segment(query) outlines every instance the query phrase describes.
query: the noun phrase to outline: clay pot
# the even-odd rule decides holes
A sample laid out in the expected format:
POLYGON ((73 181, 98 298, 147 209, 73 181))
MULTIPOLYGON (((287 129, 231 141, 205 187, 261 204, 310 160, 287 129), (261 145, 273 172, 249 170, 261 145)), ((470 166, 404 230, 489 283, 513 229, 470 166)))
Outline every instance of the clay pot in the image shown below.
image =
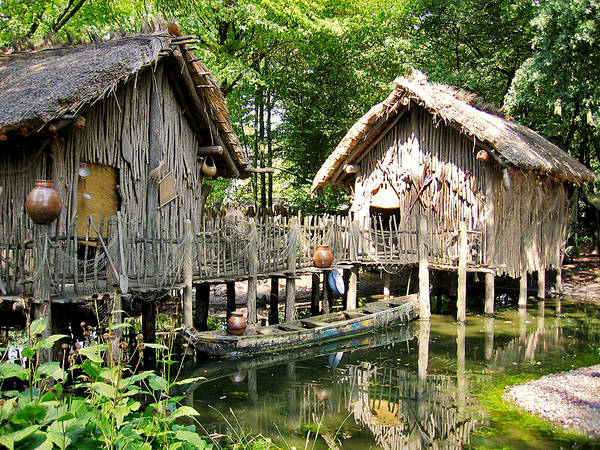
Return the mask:
POLYGON ((241 335, 245 332, 246 328, 246 320, 240 312, 233 312, 231 316, 227 322, 227 330, 228 334, 237 335, 241 335))
POLYGON ((229 377, 232 383, 237 384, 243 382, 246 378, 246 373, 244 372, 238 372, 233 375, 229 377))
POLYGON ((329 398, 331 394, 331 389, 322 386, 314 385, 313 387, 313 391, 318 401, 323 401, 329 398))
POLYGON ((324 245, 322 246, 318 246, 314 254, 313 259, 315 266, 321 268, 325 268, 330 267, 333 261, 333 255, 331 251, 328 246, 324 245))
POLYGON ((214 161, 212 157, 211 156, 207 156, 204 161, 202 165, 202 174, 206 177, 213 177, 217 174, 217 169, 214 161))
POLYGON ((27 196, 25 206, 26 212, 36 224, 49 224, 56 220, 60 214, 62 207, 62 203, 60 198, 54 187, 53 182, 49 180, 36 180, 34 187, 27 196))

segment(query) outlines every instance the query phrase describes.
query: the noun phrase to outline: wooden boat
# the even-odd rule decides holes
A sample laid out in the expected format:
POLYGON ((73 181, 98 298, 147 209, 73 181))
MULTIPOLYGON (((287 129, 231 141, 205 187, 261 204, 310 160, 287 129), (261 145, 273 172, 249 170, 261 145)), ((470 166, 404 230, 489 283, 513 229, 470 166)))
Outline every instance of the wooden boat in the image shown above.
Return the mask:
POLYGON ((211 357, 230 358, 240 358, 328 343, 333 341, 367 333, 410 321, 418 317, 418 293, 406 296, 391 298, 370 303, 361 308, 311 317, 290 322, 262 327, 247 328, 243 335, 229 335, 225 330, 192 333, 188 330, 180 330, 180 334, 200 353, 211 357))

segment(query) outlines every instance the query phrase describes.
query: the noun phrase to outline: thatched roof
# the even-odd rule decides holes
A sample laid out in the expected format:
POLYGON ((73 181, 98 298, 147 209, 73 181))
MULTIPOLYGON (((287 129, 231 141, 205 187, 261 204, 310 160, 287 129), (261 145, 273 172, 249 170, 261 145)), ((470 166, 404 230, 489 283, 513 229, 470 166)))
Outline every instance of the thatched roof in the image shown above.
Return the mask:
MULTIPOLYGON (((251 165, 233 130, 225 100, 214 77, 207 68, 188 51, 185 44, 193 41, 193 37, 176 38, 165 32, 135 35, 102 42, 0 56, 0 136, 16 129, 25 130, 30 134, 40 131, 53 121, 76 114, 111 93, 123 83, 134 78, 140 70, 155 65, 160 61, 176 67, 179 74, 186 72, 190 82, 186 84, 182 78, 181 84, 190 96, 199 97, 203 111, 195 116, 198 121, 209 119, 212 128, 217 131, 231 160, 242 174, 251 165)), ((224 174, 237 176, 235 167, 231 164, 224 174)))
POLYGON ((327 183, 340 183, 345 173, 341 170, 345 164, 350 164, 360 156, 396 116, 412 104, 421 106, 431 113, 435 119, 455 128, 484 148, 488 149, 497 162, 504 166, 513 166, 518 168, 537 171, 555 176, 562 180, 580 183, 595 180, 595 174, 557 146, 527 127, 505 118, 494 112, 487 112, 490 108, 480 102, 480 99, 472 94, 457 91, 445 85, 429 82, 423 74, 415 70, 410 78, 396 78, 394 91, 382 102, 374 106, 360 119, 351 128, 322 166, 314 178, 312 186, 313 191, 327 183))

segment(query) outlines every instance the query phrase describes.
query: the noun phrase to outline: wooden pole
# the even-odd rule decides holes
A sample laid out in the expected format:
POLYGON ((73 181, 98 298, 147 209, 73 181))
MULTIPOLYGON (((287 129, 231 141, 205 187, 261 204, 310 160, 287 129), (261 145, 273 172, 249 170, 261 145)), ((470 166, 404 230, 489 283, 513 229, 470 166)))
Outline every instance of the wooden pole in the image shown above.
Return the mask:
POLYGON ((485 294, 484 313, 489 316, 493 316, 494 312, 495 288, 495 277, 494 273, 485 273, 485 294))
POLYGON ((457 300, 457 319, 460 323, 466 321, 466 295, 467 273, 466 269, 467 264, 468 250, 467 232, 466 223, 462 221, 459 227, 459 250, 458 273, 457 300))
POLYGON ((485 333, 484 348, 484 354, 486 361, 490 361, 493 357, 494 343, 494 318, 489 316, 484 318, 484 329, 485 333))
POLYGON ((332 270, 324 270, 323 273, 323 314, 327 314, 331 312, 332 300, 332 292, 328 282, 328 277, 332 270))
POLYGON ((235 281, 228 281, 226 284, 227 306, 226 315, 227 320, 229 319, 236 308, 236 304, 235 281))
POLYGON ((383 295, 385 299, 389 299, 391 296, 391 292, 390 288, 391 282, 391 276, 388 272, 384 272, 383 277, 383 295))
POLYGON ((520 283, 519 297, 518 304, 519 308, 526 308, 527 304, 527 271, 524 269, 521 270, 520 283))
POLYGON ((196 329, 200 331, 204 331, 208 330, 208 316, 209 312, 210 292, 210 283, 201 283, 196 286, 196 314, 195 325, 196 329))
POLYGON ((538 270, 538 284, 537 297, 540 299, 545 299, 545 293, 546 277, 546 273, 544 268, 542 268, 538 270))
MULTIPOLYGON (((142 304, 142 331, 144 342, 152 343, 156 343, 156 307, 154 301, 144 301, 142 304)), ((156 354, 155 349, 147 347, 144 350, 144 369, 153 369, 156 364, 156 354)))
POLYGON ((430 320, 419 320, 418 344, 419 348, 418 359, 418 377, 420 382, 426 381, 428 369, 429 347, 431 324, 430 320))
POLYGON ((255 235, 256 229, 254 226, 251 231, 251 236, 252 236, 248 245, 248 260, 249 276, 248 283, 247 306, 248 313, 247 322, 250 325, 257 323, 257 276, 258 262, 257 245, 255 235))
POLYGON ((311 314, 312 316, 320 314, 320 273, 314 273, 312 274, 311 297, 311 314))
MULTIPOLYGON (((42 319, 46 322, 46 327, 42 332, 42 339, 49 337, 52 333, 52 304, 50 294, 50 278, 48 256, 49 256, 48 241, 48 226, 40 225, 34 225, 35 253, 35 266, 36 276, 34 276, 34 302, 33 315, 35 319, 42 319)), ((48 362, 52 360, 52 349, 40 349, 40 359, 44 362, 48 362)))
MULTIPOLYGON (((152 219, 156 216, 158 208, 158 184, 150 180, 149 172, 154 169, 159 165, 162 150, 163 128, 164 121, 161 94, 163 75, 163 64, 158 64, 153 74, 151 85, 148 130, 148 145, 147 156, 148 160, 146 178, 146 236, 149 237, 153 235, 152 224, 152 219)), ((152 263, 151 255, 145 263, 152 263)))
POLYGON ((288 271, 286 275, 286 293, 285 316, 285 321, 288 322, 293 321, 295 317, 295 294, 296 263, 297 243, 297 232, 299 228, 298 218, 295 217, 289 220, 289 237, 288 246, 289 252, 287 256, 287 261, 288 271))
POLYGON ((356 309, 357 305, 358 289, 358 264, 353 264, 350 270, 350 274, 348 280, 347 292, 346 303, 346 309, 351 310, 356 309))
POLYGON ((421 211, 417 216, 418 238, 419 271, 419 300, 420 310, 419 315, 421 319, 429 319, 431 315, 430 308, 430 277, 428 263, 428 251, 426 243, 427 229, 427 221, 421 211))
POLYGON ((183 325, 188 328, 193 327, 193 265, 192 250, 193 234, 191 221, 189 219, 185 219, 183 223, 185 236, 188 243, 184 248, 183 261, 183 271, 184 283, 185 285, 183 291, 183 325))
POLYGON ((269 324, 278 324, 279 322, 279 277, 273 276, 271 279, 270 297, 269 312, 269 324))
POLYGON ((555 281, 555 289, 557 294, 561 294, 562 292, 562 268, 560 264, 557 269, 555 281))

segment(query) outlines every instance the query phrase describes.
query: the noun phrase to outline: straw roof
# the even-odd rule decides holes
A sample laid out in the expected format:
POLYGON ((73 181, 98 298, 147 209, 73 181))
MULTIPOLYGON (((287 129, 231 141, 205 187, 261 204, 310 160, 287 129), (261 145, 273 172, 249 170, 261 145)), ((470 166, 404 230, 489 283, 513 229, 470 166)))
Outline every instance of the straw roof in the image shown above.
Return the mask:
POLYGON ((487 149, 495 160, 503 166, 509 166, 551 174, 562 180, 580 183, 595 180, 595 174, 557 146, 527 127, 501 116, 473 94, 455 90, 445 85, 429 82, 424 75, 414 70, 412 76, 407 78, 400 77, 395 80, 395 89, 384 101, 374 106, 360 119, 351 128, 322 166, 314 178, 312 185, 313 191, 326 184, 341 183, 344 173, 342 169, 345 164, 350 164, 364 152, 370 150, 370 145, 394 118, 412 104, 419 105, 431 113, 435 119, 455 128, 467 136, 483 148, 487 149))
POLYGON ((156 65, 160 61, 176 68, 182 79, 181 84, 189 95, 201 99, 202 114, 197 114, 197 121, 209 120, 224 144, 226 151, 236 165, 230 167, 226 174, 237 176, 235 166, 244 175, 244 169, 250 167, 249 160, 234 132, 224 97, 212 73, 190 53, 185 44, 195 41, 193 37, 174 37, 164 31, 147 34, 133 35, 109 41, 0 56, 0 136, 18 128, 30 134, 41 130, 53 121, 77 114, 95 102, 110 94, 123 83, 135 77, 142 69, 156 65), (184 70, 191 83, 184 83, 184 70))

